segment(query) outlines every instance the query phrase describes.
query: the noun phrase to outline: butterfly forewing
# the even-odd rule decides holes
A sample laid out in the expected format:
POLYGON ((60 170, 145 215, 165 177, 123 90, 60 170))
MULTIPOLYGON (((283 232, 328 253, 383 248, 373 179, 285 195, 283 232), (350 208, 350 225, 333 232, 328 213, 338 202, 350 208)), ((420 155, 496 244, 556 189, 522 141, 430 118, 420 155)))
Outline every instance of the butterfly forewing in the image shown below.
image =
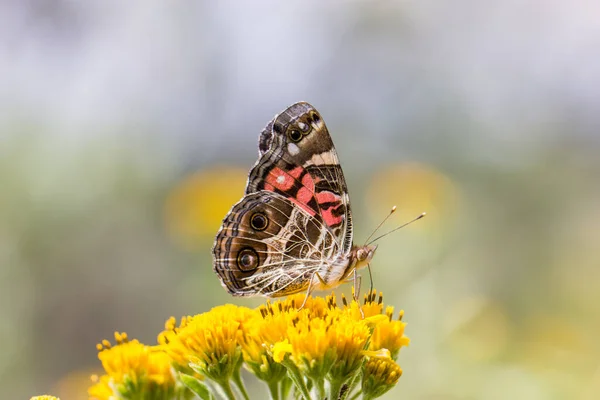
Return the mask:
POLYGON ((249 175, 246 193, 254 193, 262 190, 273 191, 293 201, 310 214, 320 219, 333 234, 343 253, 348 254, 352 245, 352 219, 346 184, 336 151, 326 126, 319 113, 309 103, 301 102, 289 107, 271 121, 262 132, 259 139, 259 158, 249 175))

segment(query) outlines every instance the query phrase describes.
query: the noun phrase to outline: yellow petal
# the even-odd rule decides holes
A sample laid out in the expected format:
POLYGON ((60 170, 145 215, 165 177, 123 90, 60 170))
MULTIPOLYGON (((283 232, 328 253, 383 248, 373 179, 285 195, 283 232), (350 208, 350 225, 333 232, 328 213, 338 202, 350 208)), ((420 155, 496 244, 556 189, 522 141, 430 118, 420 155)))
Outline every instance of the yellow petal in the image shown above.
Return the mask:
POLYGON ((275 343, 272 350, 273 354, 273 358, 276 362, 280 362, 284 359, 286 354, 291 353, 293 349, 291 345, 287 339, 283 341, 275 343))

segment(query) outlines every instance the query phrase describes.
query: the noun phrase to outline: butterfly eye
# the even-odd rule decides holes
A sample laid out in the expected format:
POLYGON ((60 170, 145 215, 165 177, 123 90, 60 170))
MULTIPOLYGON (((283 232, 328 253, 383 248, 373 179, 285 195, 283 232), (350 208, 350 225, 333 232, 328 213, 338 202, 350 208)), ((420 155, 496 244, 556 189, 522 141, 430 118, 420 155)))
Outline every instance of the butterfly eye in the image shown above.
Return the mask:
POLYGON ((289 130, 288 136, 292 142, 299 142, 302 138, 302 133, 299 131, 295 129, 294 129, 290 131, 289 130))
POLYGON ((315 112, 311 112, 310 115, 311 119, 316 123, 320 122, 321 119, 319 115, 315 112))
POLYGON ((237 262, 238 266, 242 271, 246 272, 251 271, 257 268, 259 260, 258 255, 254 249, 247 247, 242 250, 238 253, 237 262))
POLYGON ((250 219, 250 223, 252 228, 258 231, 262 231, 267 228, 268 223, 268 219, 267 218, 264 214, 260 213, 256 213, 252 215, 250 219))
POLYGON ((362 249, 358 249, 357 253, 356 253, 358 261, 364 261, 366 259, 367 253, 362 249))

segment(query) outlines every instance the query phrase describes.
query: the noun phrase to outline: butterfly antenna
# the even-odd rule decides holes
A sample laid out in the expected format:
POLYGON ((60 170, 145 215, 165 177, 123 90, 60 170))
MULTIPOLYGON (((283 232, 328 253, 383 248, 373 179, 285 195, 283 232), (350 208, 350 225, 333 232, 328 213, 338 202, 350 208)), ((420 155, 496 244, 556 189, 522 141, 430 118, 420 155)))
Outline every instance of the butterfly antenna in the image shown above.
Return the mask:
POLYGON ((389 213, 378 225, 370 235, 365 241, 365 243, 369 243, 368 242, 381 227, 390 217, 396 210, 396 205, 394 205, 389 213))
POLYGON ((386 233, 381 235, 367 243, 367 245, 369 245, 382 238, 416 221, 426 216, 426 212, 424 212, 412 220, 403 224, 400 226, 386 233))

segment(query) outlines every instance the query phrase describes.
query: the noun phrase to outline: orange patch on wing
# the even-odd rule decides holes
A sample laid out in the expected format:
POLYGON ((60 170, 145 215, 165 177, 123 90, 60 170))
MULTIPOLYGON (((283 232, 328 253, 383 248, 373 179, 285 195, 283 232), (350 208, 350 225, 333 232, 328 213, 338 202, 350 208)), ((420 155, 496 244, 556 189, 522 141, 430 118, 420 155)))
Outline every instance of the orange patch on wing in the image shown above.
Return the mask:
POLYGON ((327 225, 331 227, 339 224, 343 222, 343 215, 334 215, 333 212, 341 207, 341 197, 331 192, 327 191, 324 191, 316 194, 318 204, 321 205, 327 203, 332 203, 336 204, 321 210, 321 214, 324 221, 327 225))
POLYGON ((302 179, 302 184, 307 190, 311 192, 311 194, 314 194, 315 183, 312 177, 309 173, 306 173, 302 179))
POLYGON ((341 203, 341 199, 340 196, 328 191, 325 191, 317 193, 317 201, 319 204, 328 203, 341 203))
POLYGON ((327 225, 331 227, 336 225, 342 223, 343 219, 343 216, 337 216, 333 214, 333 211, 339 207, 340 206, 336 207, 332 207, 324 210, 322 210, 321 214, 323 219, 327 225))
POLYGON ((316 212, 306 204, 294 198, 290 198, 289 200, 293 202, 312 216, 316 216, 316 212))
POLYGON ((290 173, 294 171, 290 171, 289 173, 275 166, 269 173, 266 178, 265 187, 268 190, 272 191, 275 189, 282 191, 287 191, 293 186, 297 176, 294 176, 290 173))
POLYGON ((303 188, 300 188, 296 196, 296 199, 300 202, 306 204, 308 204, 315 194, 305 187, 301 187, 303 188))

